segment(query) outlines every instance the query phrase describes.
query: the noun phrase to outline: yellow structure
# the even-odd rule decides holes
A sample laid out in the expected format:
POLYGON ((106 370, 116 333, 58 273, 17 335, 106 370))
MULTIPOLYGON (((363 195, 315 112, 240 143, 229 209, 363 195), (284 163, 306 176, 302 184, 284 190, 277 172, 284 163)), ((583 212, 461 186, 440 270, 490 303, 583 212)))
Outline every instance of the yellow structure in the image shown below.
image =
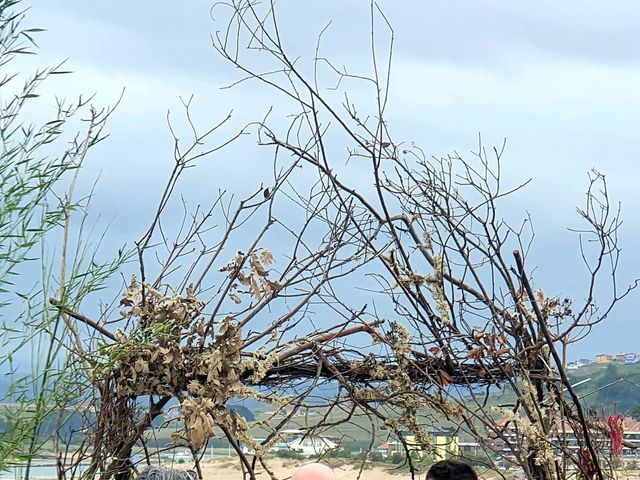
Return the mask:
MULTIPOLYGON (((433 449, 431 453, 434 462, 446 459, 460 454, 459 439, 457 435, 455 435, 453 431, 441 430, 428 432, 433 449)), ((404 439, 410 453, 416 452, 418 456, 422 457, 425 453, 421 445, 416 441, 416 437, 413 435, 405 435, 404 439)))
POLYGON ((595 358, 595 363, 598 364, 607 364, 612 362, 613 361, 613 357, 611 355, 607 354, 597 354, 595 358))
POLYGON ((451 432, 443 431, 430 432, 430 434, 435 448, 434 461, 438 461, 446 459, 452 456, 456 456, 460 454, 459 441, 458 436, 451 432))
POLYGON ((420 458, 424 453, 422 446, 416 441, 415 435, 405 435, 404 438, 409 453, 414 453, 415 451, 420 458))

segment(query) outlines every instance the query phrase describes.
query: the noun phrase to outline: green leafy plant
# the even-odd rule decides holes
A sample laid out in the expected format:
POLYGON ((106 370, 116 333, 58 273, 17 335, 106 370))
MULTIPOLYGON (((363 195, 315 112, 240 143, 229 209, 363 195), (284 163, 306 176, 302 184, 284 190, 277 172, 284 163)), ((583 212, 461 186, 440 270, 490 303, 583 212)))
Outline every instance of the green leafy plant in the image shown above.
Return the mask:
POLYGON ((76 202, 75 191, 79 172, 89 151, 105 138, 103 129, 113 109, 96 109, 91 104, 91 97, 80 97, 70 102, 54 98, 40 98, 40 92, 43 84, 54 76, 69 74, 62 64, 38 69, 28 77, 18 65, 10 72, 18 57, 37 53, 35 38, 42 28, 24 28, 25 12, 16 0, 0 0, 0 141, 0 314, 3 318, 0 327, 0 366, 10 384, 3 398, 12 402, 1 414, 4 418, 0 441, 0 470, 5 469, 8 461, 28 461, 25 476, 29 476, 30 461, 46 440, 58 438, 50 431, 40 432, 44 422, 56 431, 70 418, 68 407, 82 395, 83 382, 74 372, 82 366, 67 361, 68 352, 81 348, 80 334, 70 323, 64 309, 50 307, 48 298, 54 291, 60 305, 76 306, 89 294, 98 290, 129 256, 121 250, 115 259, 101 260, 93 247, 86 242, 90 232, 87 213, 91 194, 76 202), (21 360, 29 350, 32 354, 31 372, 17 371, 14 360, 19 351, 21 360), (40 279, 35 280, 27 264, 40 264, 40 279), (47 110, 50 114, 47 120, 37 120, 47 110), (76 214, 80 222, 72 228, 72 219, 76 214))

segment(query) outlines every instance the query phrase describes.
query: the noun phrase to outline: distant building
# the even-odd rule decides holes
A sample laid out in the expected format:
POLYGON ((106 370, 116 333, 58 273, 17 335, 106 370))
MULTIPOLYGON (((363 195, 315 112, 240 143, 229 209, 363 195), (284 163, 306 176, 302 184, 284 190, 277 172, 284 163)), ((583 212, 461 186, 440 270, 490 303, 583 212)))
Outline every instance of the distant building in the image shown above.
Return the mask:
MULTIPOLYGON (((453 429, 430 430, 428 433, 432 448, 427 452, 417 441, 415 435, 402 435, 408 452, 416 452, 418 456, 428 455, 434 461, 442 460, 450 457, 459 455, 461 450, 458 437, 453 429)), ((376 452, 386 459, 397 453, 405 455, 405 447, 401 442, 395 441, 388 441, 375 448, 376 452)))
POLYGON ((374 450, 381 455, 384 460, 390 457, 395 453, 399 451, 398 448, 398 442, 392 441, 388 441, 390 442, 385 442, 380 445, 374 450))
POLYGON ((428 432, 435 448, 433 459, 435 461, 443 460, 452 456, 456 456, 460 454, 459 439, 454 429, 443 429, 441 430, 428 432))
POLYGON ((303 456, 322 455, 328 451, 338 448, 338 444, 335 442, 325 437, 300 436, 294 437, 287 442, 289 450, 301 452, 303 456))
POLYGON ((598 364, 606 364, 610 363, 614 360, 613 359, 612 355, 606 354, 598 354, 595 359, 595 363, 598 364))
MULTIPOLYGON (((255 453, 254 449, 250 448, 250 447, 243 443, 240 443, 240 448, 243 453, 252 455, 255 453)), ((258 438, 254 439, 256 444, 261 444, 266 439, 261 438, 258 438)), ((212 455, 213 457, 213 452, 212 455)))
POLYGON ((269 450, 274 452, 288 450, 298 452, 304 456, 321 455, 330 450, 339 448, 338 442, 327 437, 304 435, 302 431, 298 430, 286 430, 282 432, 291 434, 284 441, 278 442, 269 450))
POLYGON ((631 352, 621 352, 613 357, 611 357, 613 362, 620 364, 632 364, 640 362, 640 357, 638 354, 631 352))
POLYGON ((483 452, 483 451, 478 442, 458 442, 458 446, 460 453, 464 458, 464 453, 470 453, 473 455, 477 455, 483 452))
POLYGON ((584 358, 571 362, 568 363, 567 366, 568 369, 577 369, 588 365, 592 363, 592 360, 585 358, 584 358))
MULTIPOLYGON (((560 455, 562 449, 561 445, 565 445, 569 451, 576 452, 579 448, 579 441, 569 422, 558 420, 556 422, 556 432, 552 434, 549 439, 554 448, 556 454, 560 455)), ((497 425, 504 425, 509 424, 503 434, 502 438, 494 438, 493 442, 503 456, 508 457, 513 456, 513 449, 520 447, 517 439, 521 438, 513 422, 509 421, 505 418, 497 419, 497 425)), ((640 440, 640 423, 629 417, 625 417, 623 439, 628 442, 638 444, 640 440)), ((624 445, 621 459, 625 462, 637 462, 640 458, 640 452, 624 445)), ((528 424, 528 422, 524 417, 521 421, 528 424)))

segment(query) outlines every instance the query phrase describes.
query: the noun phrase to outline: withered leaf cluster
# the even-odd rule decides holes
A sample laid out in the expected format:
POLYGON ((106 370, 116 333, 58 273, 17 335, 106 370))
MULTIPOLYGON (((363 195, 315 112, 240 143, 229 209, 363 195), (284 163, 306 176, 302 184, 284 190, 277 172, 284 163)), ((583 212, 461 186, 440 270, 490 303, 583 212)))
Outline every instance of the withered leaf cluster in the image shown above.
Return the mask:
POLYGON ((135 326, 128 335, 120 334, 117 342, 104 348, 101 355, 96 360, 102 373, 98 381, 109 380, 114 387, 116 395, 121 398, 132 398, 144 395, 164 396, 179 399, 185 421, 186 436, 193 447, 198 450, 213 433, 213 425, 221 423, 229 423, 224 405, 233 396, 240 395, 244 388, 239 379, 241 332, 228 316, 217 324, 212 340, 206 340, 207 330, 207 321, 201 314, 204 304, 194 297, 192 289, 188 288, 186 297, 176 294, 165 295, 151 285, 139 283, 134 276, 120 301, 123 317, 134 322, 135 326))

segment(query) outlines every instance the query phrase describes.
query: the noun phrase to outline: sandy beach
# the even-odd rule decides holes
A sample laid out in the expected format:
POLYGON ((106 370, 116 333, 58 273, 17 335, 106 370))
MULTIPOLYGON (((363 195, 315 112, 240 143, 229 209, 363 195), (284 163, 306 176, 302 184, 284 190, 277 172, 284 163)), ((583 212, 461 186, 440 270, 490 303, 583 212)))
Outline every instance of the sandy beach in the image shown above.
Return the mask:
MULTIPOLYGON (((411 476, 406 469, 394 470, 392 466, 368 466, 362 471, 352 464, 346 464, 339 461, 329 465, 336 471, 337 480, 395 480, 410 480, 411 476)), ((227 459, 215 459, 201 463, 204 480, 244 480, 238 461, 227 459)), ((274 459, 268 459, 267 465, 277 479, 286 480, 296 468, 307 462, 298 460, 274 459)), ((620 480, 640 480, 640 470, 620 471, 616 477, 620 480)), ((484 480, 491 480, 501 478, 495 472, 479 470, 480 477, 484 480)), ((260 468, 257 475, 258 480, 270 480, 270 475, 260 468)), ((520 478, 513 472, 505 472, 508 478, 515 479, 520 478)), ((173 466, 177 469, 183 469, 190 468, 185 463, 173 466)), ((419 478, 424 478, 421 474, 419 478)))
MULTIPOLYGON (((362 471, 354 465, 337 461, 329 465, 336 471, 337 480, 358 480, 359 476, 362 480, 389 480, 390 475, 395 480, 410 480, 412 476, 405 470, 393 470, 393 468, 373 467, 368 466, 362 471)), ((226 459, 215 459, 201 463, 204 480, 243 480, 242 472, 238 461, 226 459)), ((275 477, 281 480, 288 478, 295 469, 307 462, 302 460, 269 459, 267 465, 275 477)), ((270 480, 270 474, 260 467, 257 476, 258 480, 270 480)), ((173 465, 177 469, 190 468, 185 464, 173 465)))

